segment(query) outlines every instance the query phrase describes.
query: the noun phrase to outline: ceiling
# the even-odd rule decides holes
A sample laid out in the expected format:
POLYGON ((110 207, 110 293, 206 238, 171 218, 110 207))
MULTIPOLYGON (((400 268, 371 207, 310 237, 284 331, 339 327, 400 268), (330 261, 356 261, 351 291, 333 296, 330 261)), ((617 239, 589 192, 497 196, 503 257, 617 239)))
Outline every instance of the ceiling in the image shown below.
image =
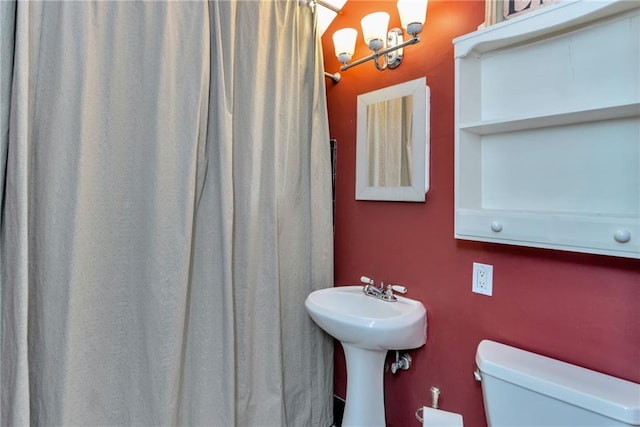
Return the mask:
POLYGON ((318 20, 319 35, 322 36, 325 31, 330 24, 337 15, 337 13, 333 10, 341 10, 347 0, 317 0, 316 2, 317 6, 318 20))

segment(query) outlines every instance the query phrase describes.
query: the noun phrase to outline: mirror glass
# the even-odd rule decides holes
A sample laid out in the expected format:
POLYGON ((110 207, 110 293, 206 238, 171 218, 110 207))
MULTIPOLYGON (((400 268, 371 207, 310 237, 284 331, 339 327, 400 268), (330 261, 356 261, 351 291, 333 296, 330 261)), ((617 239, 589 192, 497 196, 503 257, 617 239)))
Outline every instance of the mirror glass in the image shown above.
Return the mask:
POLYGON ((357 96, 358 98, 356 180, 356 200, 380 200, 424 202, 428 184, 428 90, 425 77, 357 96))

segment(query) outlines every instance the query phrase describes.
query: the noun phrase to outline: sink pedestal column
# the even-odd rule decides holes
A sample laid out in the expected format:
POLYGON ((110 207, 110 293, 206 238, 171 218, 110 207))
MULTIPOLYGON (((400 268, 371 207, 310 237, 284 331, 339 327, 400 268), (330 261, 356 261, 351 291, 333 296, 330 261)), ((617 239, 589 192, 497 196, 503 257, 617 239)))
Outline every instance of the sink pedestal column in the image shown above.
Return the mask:
POLYGON ((370 350, 358 348, 341 342, 345 354, 347 373, 347 390, 344 414, 341 427, 385 427, 384 387, 383 389, 384 362, 388 351, 382 350, 370 350))

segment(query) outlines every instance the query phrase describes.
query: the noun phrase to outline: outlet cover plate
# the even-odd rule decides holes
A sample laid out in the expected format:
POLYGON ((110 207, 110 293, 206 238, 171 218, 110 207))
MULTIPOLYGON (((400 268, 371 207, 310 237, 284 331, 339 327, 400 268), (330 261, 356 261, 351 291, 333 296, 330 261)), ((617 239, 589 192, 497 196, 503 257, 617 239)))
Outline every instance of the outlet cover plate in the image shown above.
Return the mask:
POLYGON ((492 296, 493 280, 493 267, 492 265, 477 263, 473 262, 473 267, 472 290, 475 293, 484 294, 482 295, 492 296))

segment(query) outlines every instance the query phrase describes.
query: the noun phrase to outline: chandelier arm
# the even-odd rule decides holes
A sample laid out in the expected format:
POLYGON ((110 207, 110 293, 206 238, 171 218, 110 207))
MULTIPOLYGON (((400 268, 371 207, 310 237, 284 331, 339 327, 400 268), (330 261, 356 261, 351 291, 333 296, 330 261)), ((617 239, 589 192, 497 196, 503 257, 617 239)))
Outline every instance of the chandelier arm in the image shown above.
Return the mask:
POLYGON ((375 58, 376 54, 377 53, 370 54, 372 55, 367 56, 348 64, 346 64, 340 67, 340 70, 343 71, 361 64, 366 62, 375 58))
POLYGON ((397 45, 378 52, 378 54, 383 55, 385 55, 389 53, 404 47, 407 46, 415 44, 419 42, 420 42, 420 37, 416 35, 409 39, 397 45))
POLYGON ((377 51, 370 55, 362 58, 351 63, 342 65, 339 70, 343 71, 356 66, 366 62, 370 60, 374 60, 376 64, 376 68, 379 70, 383 70, 386 69, 386 62, 384 68, 380 68, 377 59, 380 56, 384 56, 386 61, 386 54, 409 45, 412 45, 420 42, 420 37, 416 35, 410 39, 390 48, 385 49, 377 51))
POLYGON ((376 53, 374 59, 374 63, 376 68, 380 71, 384 71, 387 67, 387 64, 388 66, 386 54, 382 54, 376 53), (382 65, 380 65, 379 58, 382 57, 382 65))

